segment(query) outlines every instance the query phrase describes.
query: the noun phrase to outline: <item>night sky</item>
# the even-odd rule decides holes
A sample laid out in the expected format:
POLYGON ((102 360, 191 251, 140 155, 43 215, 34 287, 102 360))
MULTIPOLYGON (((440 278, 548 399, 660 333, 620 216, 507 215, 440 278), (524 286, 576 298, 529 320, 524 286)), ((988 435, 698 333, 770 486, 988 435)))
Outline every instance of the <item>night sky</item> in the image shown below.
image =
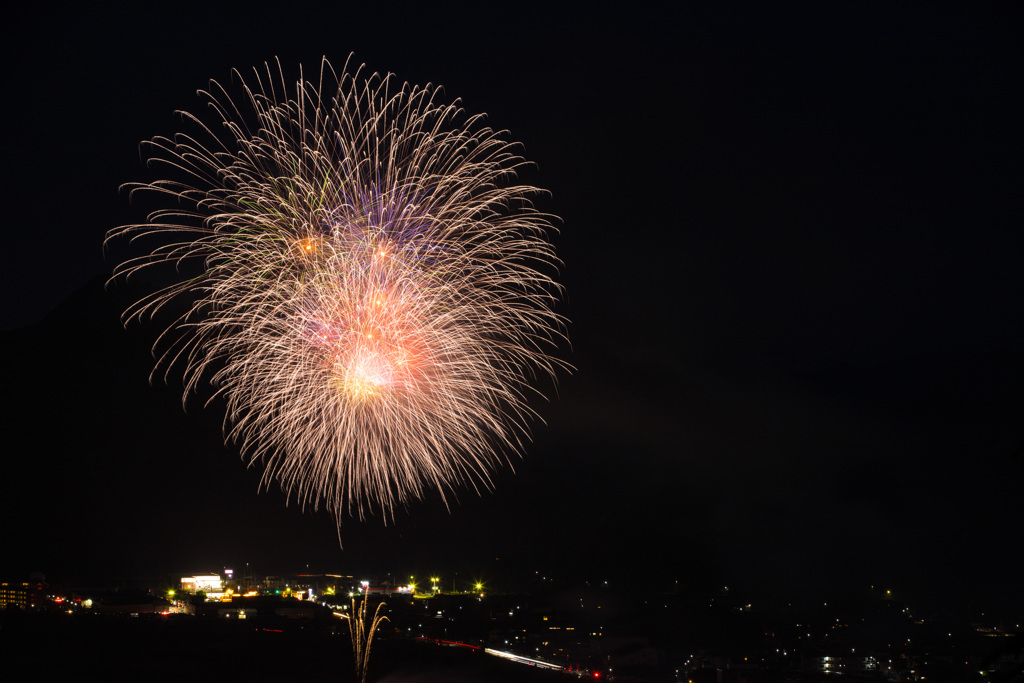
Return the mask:
POLYGON ((3 251, 4 449, 0 570, 6 578, 40 570, 53 579, 147 577, 251 564, 257 571, 458 572, 486 578, 533 572, 701 588, 731 581, 760 594, 814 596, 883 584, 935 605, 1024 607, 1024 217, 1022 12, 978 3, 769 7, 714 3, 670 12, 628 2, 614 9, 556 10, 553 3, 467 6, 279 3, 230 11, 179 4, 101 15, 87 5, 68 11, 22 6, 4 23, 5 247, 3 251), (535 166, 522 179, 552 191, 539 207, 561 217, 557 244, 571 341, 559 353, 575 367, 536 407, 542 419, 523 458, 497 474, 491 494, 463 490, 449 513, 437 499, 411 504, 392 521, 343 519, 340 540, 332 518, 286 506, 279 491, 256 494, 260 479, 221 438, 222 406, 194 399, 182 410, 180 376, 148 386, 154 325, 121 327, 117 316, 137 292, 102 285, 122 251, 103 257, 104 232, 145 218, 118 185, 146 177, 138 142, 179 129, 175 109, 198 110, 197 89, 278 56, 290 74, 327 56, 339 69, 351 52, 356 62, 414 83, 432 82, 523 144, 535 166))

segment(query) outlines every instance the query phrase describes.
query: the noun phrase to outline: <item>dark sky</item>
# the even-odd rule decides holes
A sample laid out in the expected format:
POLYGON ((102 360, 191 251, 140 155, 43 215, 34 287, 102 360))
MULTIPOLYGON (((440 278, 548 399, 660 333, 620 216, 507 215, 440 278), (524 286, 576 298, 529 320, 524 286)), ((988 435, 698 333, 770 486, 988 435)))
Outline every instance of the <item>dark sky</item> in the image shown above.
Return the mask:
POLYGON ((691 582, 737 581, 762 591, 810 592, 881 583, 966 605, 1022 603, 1024 439, 1024 245, 1021 12, 1004 7, 964 3, 749 8, 743 3, 662 11, 629 2, 614 9, 555 10, 552 3, 471 6, 249 3, 236 12, 184 4, 121 13, 22 7, 5 23, 6 247, 3 252, 8 491, 3 514, 5 571, 139 575, 211 569, 246 562, 270 568, 460 571, 484 574, 520 569, 691 582), (100 248, 107 229, 143 218, 117 186, 144 176, 138 141, 177 130, 174 110, 200 107, 195 90, 278 56, 286 68, 328 57, 339 67, 351 51, 359 62, 415 83, 433 82, 521 142, 537 167, 526 179, 553 192, 541 205, 563 219, 558 237, 575 373, 564 377, 523 460, 497 476, 494 494, 465 493, 449 515, 433 500, 400 511, 394 523, 344 521, 341 551, 331 519, 286 508, 277 492, 255 495, 259 477, 221 444, 219 407, 180 409, 180 379, 147 387, 149 328, 121 329, 116 320, 125 292, 103 294, 98 284, 113 265, 100 248))

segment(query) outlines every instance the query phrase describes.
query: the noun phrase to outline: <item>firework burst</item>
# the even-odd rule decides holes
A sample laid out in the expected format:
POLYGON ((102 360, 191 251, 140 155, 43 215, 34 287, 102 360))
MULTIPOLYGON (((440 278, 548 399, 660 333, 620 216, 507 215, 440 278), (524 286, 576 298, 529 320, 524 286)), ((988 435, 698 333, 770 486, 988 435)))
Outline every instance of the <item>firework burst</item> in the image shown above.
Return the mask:
POLYGON ((115 278, 173 263, 183 275, 127 310, 126 318, 149 316, 173 300, 186 301, 186 310, 158 340, 158 368, 183 367, 187 396, 209 381, 226 403, 225 437, 238 443, 249 462, 264 464, 264 484, 275 480, 302 504, 360 516, 377 509, 390 517, 395 507, 435 489, 444 495, 458 485, 489 486, 492 469, 520 450, 532 417, 525 398, 534 376, 554 376, 564 365, 549 353, 565 327, 553 309, 560 290, 551 275, 558 263, 548 240, 552 218, 532 208, 537 188, 515 184, 516 170, 524 164, 516 145, 442 97, 437 87, 396 86, 393 76, 363 75, 362 68, 335 72, 325 58, 315 81, 300 77, 291 89, 279 64, 254 71, 251 81, 233 72, 240 94, 233 96, 215 82, 202 94, 215 114, 213 123, 182 112, 193 132, 148 142, 150 164, 169 170, 172 178, 130 185, 131 192, 156 193, 168 207, 151 213, 146 223, 113 229, 106 239, 155 237, 157 246, 117 267, 115 278))

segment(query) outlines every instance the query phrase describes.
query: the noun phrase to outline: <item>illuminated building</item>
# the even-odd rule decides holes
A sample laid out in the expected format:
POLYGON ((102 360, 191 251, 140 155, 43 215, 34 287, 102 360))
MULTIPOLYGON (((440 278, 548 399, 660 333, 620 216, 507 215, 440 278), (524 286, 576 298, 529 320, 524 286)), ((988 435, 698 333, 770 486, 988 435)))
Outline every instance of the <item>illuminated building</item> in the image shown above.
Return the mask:
POLYGON ((11 606, 15 606, 24 609, 33 609, 39 607, 43 591, 43 580, 24 582, 0 582, 0 609, 5 609, 11 606))
POLYGON ((0 584, 0 609, 5 609, 9 606, 16 606, 26 610, 29 605, 29 583, 12 583, 4 582, 0 584))
POLYGON ((208 598, 215 599, 222 595, 223 591, 223 581, 220 575, 209 574, 211 575, 199 575, 181 578, 181 582, 182 590, 192 594, 202 591, 206 594, 208 598))

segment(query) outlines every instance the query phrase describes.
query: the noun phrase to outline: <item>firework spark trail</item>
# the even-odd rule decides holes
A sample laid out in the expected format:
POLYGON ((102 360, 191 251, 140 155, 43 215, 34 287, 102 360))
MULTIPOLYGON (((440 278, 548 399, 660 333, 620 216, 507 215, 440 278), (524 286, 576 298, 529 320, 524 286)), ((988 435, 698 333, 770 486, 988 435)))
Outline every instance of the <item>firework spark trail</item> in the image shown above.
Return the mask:
POLYGON ((348 622, 353 652, 356 676, 360 683, 366 683, 373 638, 380 624, 389 620, 387 616, 380 615, 381 610, 386 606, 384 602, 379 603, 374 613, 372 620, 367 620, 367 609, 369 597, 367 592, 358 605, 354 597, 351 602, 351 613, 347 615, 335 612, 334 614, 348 622))
POLYGON ((264 484, 276 480, 302 504, 360 516, 378 509, 388 518, 396 507, 435 488, 444 496, 459 484, 489 487, 492 468, 522 447, 532 413, 525 401, 531 379, 568 367, 549 353, 565 329, 554 309, 560 289, 551 276, 558 263, 548 240, 552 218, 535 210, 530 200, 541 190, 513 183, 523 161, 516 146, 453 103, 442 103, 438 87, 395 86, 392 77, 343 69, 340 78, 325 58, 316 82, 301 77, 290 92, 279 64, 255 71, 250 83, 233 71, 243 96, 234 98, 215 81, 204 95, 215 114, 215 126, 182 112, 195 132, 150 141, 150 161, 179 178, 129 185, 132 193, 143 191, 163 196, 170 207, 150 213, 147 223, 113 229, 106 239, 156 237, 159 246, 118 266, 115 278, 162 266, 199 264, 197 274, 153 293, 126 312, 126 319, 150 315, 179 297, 190 306, 160 337, 158 368, 184 367, 186 396, 209 380, 226 402, 225 433, 251 461, 265 463, 264 484))

